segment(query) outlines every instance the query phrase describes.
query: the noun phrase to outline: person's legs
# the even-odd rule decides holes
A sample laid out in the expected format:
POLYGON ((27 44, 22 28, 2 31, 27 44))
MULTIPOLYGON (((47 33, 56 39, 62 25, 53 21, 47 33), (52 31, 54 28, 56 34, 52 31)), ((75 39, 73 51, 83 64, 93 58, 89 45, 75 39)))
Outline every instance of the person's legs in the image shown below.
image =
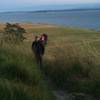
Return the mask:
POLYGON ((38 55, 38 63, 40 67, 41 70, 43 65, 42 59, 42 55, 38 55))
POLYGON ((38 54, 34 48, 32 48, 35 59, 37 64, 39 64, 39 58, 38 54))

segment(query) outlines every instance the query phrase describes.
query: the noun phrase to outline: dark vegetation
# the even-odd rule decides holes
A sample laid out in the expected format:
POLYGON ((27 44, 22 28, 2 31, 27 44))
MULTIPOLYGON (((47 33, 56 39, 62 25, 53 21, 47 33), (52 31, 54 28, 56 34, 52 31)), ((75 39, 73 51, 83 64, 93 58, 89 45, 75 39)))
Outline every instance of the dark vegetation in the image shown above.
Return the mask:
POLYGON ((24 28, 21 27, 17 24, 13 24, 7 23, 5 28, 4 29, 4 40, 7 42, 13 42, 11 43, 15 42, 14 43, 18 42, 22 42, 25 38, 24 38, 23 34, 26 32, 24 28))
POLYGON ((95 52, 90 50, 90 49, 85 48, 83 44, 83 50, 81 50, 81 46, 76 48, 77 47, 73 47, 67 46, 65 50, 63 51, 64 50, 60 48, 59 51, 57 48, 56 51, 51 50, 53 51, 51 52, 55 52, 58 53, 52 56, 54 56, 53 60, 47 60, 46 58, 46 64, 44 68, 47 76, 52 80, 52 84, 53 83, 55 88, 59 90, 60 89, 66 91, 67 93, 71 93, 73 94, 77 93, 81 93, 85 95, 89 95, 93 96, 98 100, 100 99, 99 92, 100 94, 100 73, 99 75, 100 69, 99 70, 100 63, 98 61, 100 56, 95 53, 95 52), (79 52, 78 50, 79 48, 79 52))

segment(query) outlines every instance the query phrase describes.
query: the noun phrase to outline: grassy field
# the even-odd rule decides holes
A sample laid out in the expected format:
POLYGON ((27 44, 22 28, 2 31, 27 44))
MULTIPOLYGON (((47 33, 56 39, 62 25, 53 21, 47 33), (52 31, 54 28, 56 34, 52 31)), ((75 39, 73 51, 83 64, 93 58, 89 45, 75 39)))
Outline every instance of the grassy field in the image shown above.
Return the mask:
MULTIPOLYGON (((58 89, 67 90, 68 93, 82 93, 85 95, 90 95, 94 96, 95 100, 100 100, 100 95, 99 97, 100 91, 100 31, 86 29, 82 29, 66 27, 57 26, 45 24, 34 24, 34 25, 30 23, 27 24, 23 23, 24 24, 19 24, 27 31, 24 36, 26 37, 26 38, 23 43, 19 44, 9 44, 2 42, 4 43, 0 45, 0 89, 2 92, 0 95, 1 100, 48 100, 55 99, 50 91, 49 87, 44 79, 43 75, 42 75, 40 70, 35 61, 34 56, 31 50, 31 45, 35 35, 38 35, 42 33, 47 33, 48 37, 48 44, 46 47, 46 51, 44 57, 44 70, 47 76, 52 82, 55 88, 58 89)), ((5 25, 4 24, 0 24, 0 38, 2 41, 2 32, 5 25)))

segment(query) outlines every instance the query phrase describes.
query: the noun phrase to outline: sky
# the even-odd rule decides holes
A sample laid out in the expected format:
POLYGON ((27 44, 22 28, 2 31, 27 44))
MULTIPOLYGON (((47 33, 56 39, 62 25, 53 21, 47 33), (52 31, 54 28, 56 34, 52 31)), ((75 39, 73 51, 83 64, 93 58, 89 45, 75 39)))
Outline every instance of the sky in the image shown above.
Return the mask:
MULTIPOLYGON (((41 10, 48 9, 52 9, 52 6, 54 9, 58 8, 56 9, 60 8, 58 9, 63 8, 61 9, 66 8, 67 10, 67 6, 66 7, 62 5, 70 5, 71 6, 72 5, 76 5, 89 4, 93 4, 91 5, 96 4, 100 4, 100 0, 0 0, 0 12, 11 11, 28 11, 32 10, 30 11, 35 10, 41 10), (53 6, 57 6, 58 7, 55 7, 53 6)), ((70 6, 69 8, 71 8, 70 6)))

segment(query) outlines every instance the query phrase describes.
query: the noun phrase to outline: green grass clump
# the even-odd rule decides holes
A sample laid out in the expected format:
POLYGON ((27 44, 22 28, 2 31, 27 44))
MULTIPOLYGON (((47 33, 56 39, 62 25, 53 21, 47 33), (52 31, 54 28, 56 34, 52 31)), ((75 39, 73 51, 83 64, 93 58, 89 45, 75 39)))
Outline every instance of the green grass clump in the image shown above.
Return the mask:
POLYGON ((26 48, 24 44, 24 46, 11 44, 3 44, 3 45, 0 49, 0 92, 1 90, 0 96, 0 100, 51 100, 52 96, 48 89, 48 87, 43 79, 41 72, 39 68, 35 62, 34 57, 31 51, 31 49, 31 48, 26 50, 25 48, 26 48), (25 49, 24 51, 22 50, 25 49), (28 51, 29 49, 30 51, 28 51))
POLYGON ((97 54, 92 48, 87 45, 88 46, 82 44, 77 46, 71 44, 67 44, 66 42, 66 47, 60 46, 63 48, 57 48, 53 47, 56 49, 51 49, 50 55, 49 52, 49 48, 47 52, 47 54, 49 54, 47 58, 45 59, 46 61, 45 68, 44 66, 45 71, 48 76, 52 81, 54 85, 57 89, 61 89, 66 90, 71 93, 79 93, 92 94, 92 95, 100 97, 98 94, 100 93, 99 91, 100 89, 99 83, 100 77, 100 73, 99 75, 100 70, 99 65, 100 67, 99 56, 100 58, 99 53, 97 54), (51 58, 52 56, 52 60, 51 58))

